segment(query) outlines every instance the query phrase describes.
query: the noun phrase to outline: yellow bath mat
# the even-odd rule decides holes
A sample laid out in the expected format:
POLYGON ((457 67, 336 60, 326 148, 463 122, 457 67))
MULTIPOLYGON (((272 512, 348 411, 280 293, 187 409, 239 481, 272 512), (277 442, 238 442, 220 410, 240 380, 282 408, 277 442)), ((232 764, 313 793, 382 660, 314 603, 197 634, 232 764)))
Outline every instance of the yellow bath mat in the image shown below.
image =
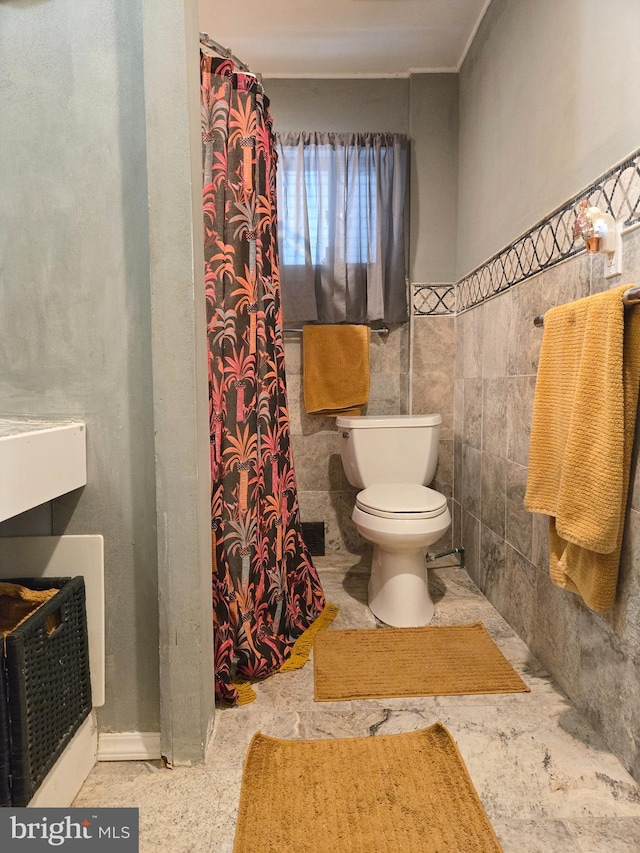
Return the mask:
POLYGON ((257 733, 250 743, 244 768, 234 848, 234 853, 263 853, 270 850, 285 853, 439 853, 500 853, 500 846, 453 738, 440 722, 415 732, 354 738, 292 741, 277 739, 257 733))
POLYGON ((420 696, 526 692, 530 690, 489 636, 482 622, 459 626, 430 626, 422 628, 392 628, 361 630, 329 631, 317 637, 314 646, 314 697, 316 701, 339 701, 357 699, 420 696))
POLYGON ((603 613, 614 604, 623 534, 640 379, 640 312, 633 308, 625 309, 622 298, 629 284, 547 311, 534 399, 525 507, 530 511, 550 516, 550 576, 556 584, 581 596, 589 608, 603 613))

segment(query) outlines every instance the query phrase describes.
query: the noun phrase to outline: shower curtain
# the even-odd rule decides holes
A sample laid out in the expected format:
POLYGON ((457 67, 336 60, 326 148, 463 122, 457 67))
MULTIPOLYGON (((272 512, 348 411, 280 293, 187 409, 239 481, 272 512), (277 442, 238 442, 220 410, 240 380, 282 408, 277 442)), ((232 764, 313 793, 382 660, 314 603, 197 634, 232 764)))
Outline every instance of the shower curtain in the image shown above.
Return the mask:
POLYGON ((268 103, 261 84, 251 75, 237 72, 231 60, 201 54, 201 91, 206 298, 207 302, 212 493, 212 584, 216 698, 231 703, 238 699, 234 676, 256 679, 278 670, 291 651, 294 642, 322 612, 325 602, 319 579, 301 535, 297 490, 291 455, 277 254, 275 149, 268 103))

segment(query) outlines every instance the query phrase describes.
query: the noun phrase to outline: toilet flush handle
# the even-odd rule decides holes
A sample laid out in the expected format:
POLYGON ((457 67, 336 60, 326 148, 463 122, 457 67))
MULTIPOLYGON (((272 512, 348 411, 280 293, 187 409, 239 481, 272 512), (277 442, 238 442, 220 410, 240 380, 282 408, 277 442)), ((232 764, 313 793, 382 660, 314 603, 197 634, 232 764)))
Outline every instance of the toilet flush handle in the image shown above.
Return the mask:
POLYGON ((350 432, 347 431, 343 431, 342 433, 342 437, 346 439, 348 439, 350 436, 350 432))

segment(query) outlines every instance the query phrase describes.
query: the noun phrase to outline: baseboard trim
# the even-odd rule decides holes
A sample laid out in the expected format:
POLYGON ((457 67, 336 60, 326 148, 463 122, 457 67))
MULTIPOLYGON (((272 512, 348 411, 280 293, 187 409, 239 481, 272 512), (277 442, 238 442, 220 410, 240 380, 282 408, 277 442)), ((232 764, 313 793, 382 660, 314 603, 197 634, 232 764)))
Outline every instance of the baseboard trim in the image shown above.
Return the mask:
POLYGON ((99 733, 97 761, 106 761, 156 760, 161 758, 160 745, 160 732, 142 732, 132 731, 134 732, 99 733))

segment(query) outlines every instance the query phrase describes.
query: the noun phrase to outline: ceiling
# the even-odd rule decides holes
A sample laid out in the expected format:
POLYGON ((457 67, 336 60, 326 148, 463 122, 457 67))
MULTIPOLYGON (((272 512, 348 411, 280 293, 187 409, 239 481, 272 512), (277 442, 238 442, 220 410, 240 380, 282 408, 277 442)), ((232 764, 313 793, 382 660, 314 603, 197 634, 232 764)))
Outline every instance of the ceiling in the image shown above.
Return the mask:
POLYGON ((405 76, 411 72, 458 71, 490 0, 245 0, 221 3, 217 0, 199 0, 200 29, 233 53, 255 72, 267 77, 355 77, 405 76))

